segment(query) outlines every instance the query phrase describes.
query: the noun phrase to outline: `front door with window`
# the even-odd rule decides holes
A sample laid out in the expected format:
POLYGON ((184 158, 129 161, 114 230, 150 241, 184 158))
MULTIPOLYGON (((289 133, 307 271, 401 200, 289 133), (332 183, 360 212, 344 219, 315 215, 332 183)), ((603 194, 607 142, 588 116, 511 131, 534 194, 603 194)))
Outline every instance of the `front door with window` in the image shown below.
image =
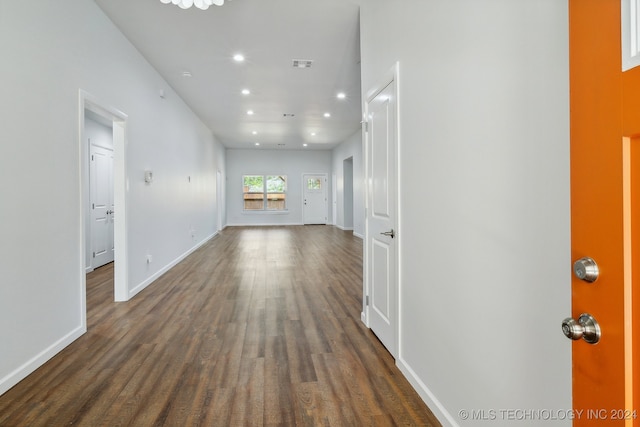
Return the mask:
POLYGON ((328 207, 327 196, 327 189, 328 179, 326 174, 303 174, 303 224, 327 224, 328 207))

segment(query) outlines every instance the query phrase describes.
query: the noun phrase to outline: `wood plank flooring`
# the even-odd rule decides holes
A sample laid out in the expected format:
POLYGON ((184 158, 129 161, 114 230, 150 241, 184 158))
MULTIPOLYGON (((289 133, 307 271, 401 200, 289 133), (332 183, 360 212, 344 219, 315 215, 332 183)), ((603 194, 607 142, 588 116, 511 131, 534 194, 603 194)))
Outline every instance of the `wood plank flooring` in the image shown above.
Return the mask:
POLYGON ((0 426, 365 426, 436 426, 440 425, 394 364, 394 360, 360 320, 362 293, 362 241, 351 234, 330 226, 299 226, 291 227, 229 227, 127 303, 113 303, 113 265, 103 267, 87 276, 88 332, 0 398, 0 426))

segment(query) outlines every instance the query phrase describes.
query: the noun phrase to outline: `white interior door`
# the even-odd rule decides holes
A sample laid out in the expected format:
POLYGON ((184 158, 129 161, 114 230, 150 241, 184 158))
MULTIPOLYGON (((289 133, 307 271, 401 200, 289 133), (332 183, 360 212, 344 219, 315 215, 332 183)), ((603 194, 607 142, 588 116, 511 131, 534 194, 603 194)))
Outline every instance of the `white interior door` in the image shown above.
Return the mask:
POLYGON ((113 150, 91 145, 90 162, 91 224, 92 267, 96 268, 114 260, 114 217, 113 176, 113 150))
POLYGON ((326 174, 303 174, 303 224, 326 224, 328 212, 327 189, 328 179, 326 174))
POLYGON ((367 124, 366 139, 367 203, 366 259, 367 279, 366 289, 369 293, 369 301, 368 318, 371 329, 395 358, 397 349, 398 302, 397 275, 397 207, 396 128, 396 88, 394 80, 367 100, 366 109, 367 124))

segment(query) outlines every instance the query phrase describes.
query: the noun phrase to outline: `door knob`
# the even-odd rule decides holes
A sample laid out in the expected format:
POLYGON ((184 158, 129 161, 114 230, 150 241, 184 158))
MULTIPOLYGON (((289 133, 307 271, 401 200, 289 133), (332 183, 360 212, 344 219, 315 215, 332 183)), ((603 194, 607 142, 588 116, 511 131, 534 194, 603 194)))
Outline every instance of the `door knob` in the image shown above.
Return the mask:
POLYGON ((601 335, 601 330, 599 324, 593 316, 587 313, 582 313, 577 321, 570 317, 565 319, 562 323, 562 329, 565 336, 570 339, 574 340, 578 340, 581 338, 588 343, 593 344, 597 343, 600 339, 601 335))
POLYGON ((394 238, 395 234, 393 229, 389 230, 391 231, 386 232, 382 232, 379 234, 383 235, 388 236, 392 238, 394 238))
POLYGON ((573 270, 576 277, 586 282, 591 283, 595 281, 599 276, 599 268, 596 262, 592 258, 588 257, 583 257, 575 262, 573 266, 573 270))

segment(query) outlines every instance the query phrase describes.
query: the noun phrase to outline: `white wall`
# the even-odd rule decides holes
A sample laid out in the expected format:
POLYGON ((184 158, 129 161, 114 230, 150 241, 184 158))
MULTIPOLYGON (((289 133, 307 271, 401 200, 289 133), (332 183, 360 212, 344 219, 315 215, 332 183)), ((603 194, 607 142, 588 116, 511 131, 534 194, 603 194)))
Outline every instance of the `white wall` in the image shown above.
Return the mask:
POLYGON ((399 60, 400 200, 399 246, 400 254, 400 345, 397 363, 445 425, 480 425, 483 421, 461 419, 459 410, 496 410, 492 426, 572 425, 570 420, 509 420, 500 409, 571 409, 571 346, 561 332, 559 323, 570 311, 570 231, 568 68, 568 2, 556 0, 401 0, 372 0, 363 3, 361 13, 362 92, 364 97, 399 60))
MULTIPOLYGON (((322 173, 327 174, 328 181, 327 195, 328 201, 332 200, 331 187, 331 152, 327 150, 257 150, 227 149, 226 154, 227 176, 226 198, 227 202, 227 225, 297 225, 303 223, 302 175, 306 173, 322 173), (243 175, 277 175, 287 175, 288 182, 287 199, 287 212, 243 212, 243 175)), ((332 210, 328 203, 328 224, 332 222, 332 210)))
POLYGON ((360 237, 364 237, 364 173, 363 164, 362 133, 359 129, 345 141, 332 151, 332 166, 334 174, 336 174, 337 202, 337 217, 335 222, 336 226, 346 228, 353 228, 354 234, 360 237), (344 159, 353 158, 353 209, 351 221, 345 219, 344 192, 344 159))
POLYGON ((81 167, 79 90, 84 90, 105 105, 127 113, 126 165, 129 190, 127 194, 129 291, 137 292, 160 272, 215 233, 215 177, 217 169, 225 169, 223 151, 210 132, 104 15, 91 0, 67 0, 60 2, 36 0, 27 2, 0 2, 0 49, 3 65, 0 69, 0 114, 2 118, 3 142, 0 146, 0 193, 2 197, 2 220, 0 224, 0 270, 3 276, 0 288, 0 394, 85 331, 84 290, 83 209, 81 205, 82 173, 81 167), (145 186, 142 172, 147 169, 154 170, 155 181, 145 186), (153 254, 153 264, 146 264, 147 253, 153 254), (165 89, 166 99, 159 98, 159 89, 165 89))

